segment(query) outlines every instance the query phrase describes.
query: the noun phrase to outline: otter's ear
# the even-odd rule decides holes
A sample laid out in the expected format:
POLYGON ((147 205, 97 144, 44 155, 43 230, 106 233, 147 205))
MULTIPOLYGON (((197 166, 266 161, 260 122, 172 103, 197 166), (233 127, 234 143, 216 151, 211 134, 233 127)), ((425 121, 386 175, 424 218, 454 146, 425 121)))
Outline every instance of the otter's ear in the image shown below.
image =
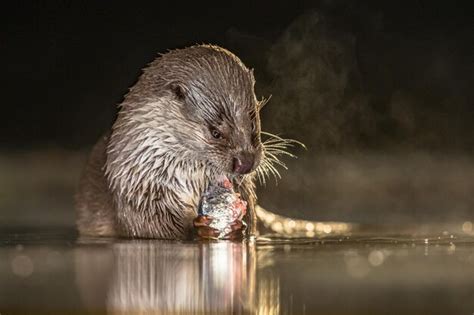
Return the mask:
POLYGON ((181 84, 178 82, 173 82, 168 85, 168 87, 175 98, 176 100, 180 101, 183 106, 180 106, 180 110, 182 114, 186 117, 190 118, 194 116, 196 116, 196 107, 192 106, 189 105, 193 103, 188 95, 189 91, 185 88, 183 84, 181 84))
POLYGON ((186 99, 186 95, 185 91, 182 86, 178 83, 177 82, 173 82, 169 84, 169 87, 171 91, 176 98, 181 101, 183 101, 186 99))

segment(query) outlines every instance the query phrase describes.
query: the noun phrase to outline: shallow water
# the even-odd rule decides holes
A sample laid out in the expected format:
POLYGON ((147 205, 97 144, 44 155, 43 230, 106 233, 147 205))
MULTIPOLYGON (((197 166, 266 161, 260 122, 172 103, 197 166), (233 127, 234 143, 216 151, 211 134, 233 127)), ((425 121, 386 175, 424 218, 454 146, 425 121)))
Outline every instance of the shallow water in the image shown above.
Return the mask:
POLYGON ((179 242, 155 240, 137 240, 78 238, 72 230, 42 230, 18 233, 13 230, 4 230, 0 235, 0 314, 139 314, 220 314, 224 313, 275 314, 368 314, 372 313, 403 314, 472 314, 474 310, 474 238, 466 234, 443 233, 413 237, 402 235, 328 237, 323 239, 263 237, 251 242, 179 242))

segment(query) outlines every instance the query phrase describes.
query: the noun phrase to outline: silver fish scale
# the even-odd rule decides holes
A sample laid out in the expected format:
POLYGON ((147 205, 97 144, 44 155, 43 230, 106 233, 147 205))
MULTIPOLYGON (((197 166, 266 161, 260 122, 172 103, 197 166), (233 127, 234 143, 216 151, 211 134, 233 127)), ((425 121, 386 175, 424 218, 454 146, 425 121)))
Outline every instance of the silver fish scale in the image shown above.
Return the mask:
POLYGON ((230 224, 235 221, 236 216, 234 206, 233 206, 238 199, 238 197, 234 192, 232 188, 226 188, 219 186, 211 185, 206 192, 205 192, 201 201, 200 212, 199 210, 200 215, 206 215, 212 218, 212 220, 209 226, 221 232, 218 237, 222 237, 231 232, 230 224))

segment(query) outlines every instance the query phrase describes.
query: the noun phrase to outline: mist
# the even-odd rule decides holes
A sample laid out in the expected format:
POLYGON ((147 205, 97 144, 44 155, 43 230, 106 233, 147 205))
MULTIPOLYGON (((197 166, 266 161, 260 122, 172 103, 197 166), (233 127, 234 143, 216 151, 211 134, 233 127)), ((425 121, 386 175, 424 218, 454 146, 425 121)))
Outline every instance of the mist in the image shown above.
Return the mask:
POLYGON ((402 34, 384 29, 385 18, 382 13, 364 11, 364 17, 368 17, 365 28, 356 24, 357 16, 347 20, 317 11, 312 11, 297 17, 271 46, 267 55, 268 60, 265 69, 271 79, 260 84, 262 95, 273 95, 270 104, 263 112, 264 126, 273 131, 302 139, 308 147, 319 152, 340 152, 370 150, 381 150, 447 152, 463 152, 472 153, 474 138, 472 123, 474 117, 472 84, 474 80, 474 62, 458 48, 471 41, 465 33, 453 31, 437 39, 437 29, 420 29, 425 34, 402 34), (451 39, 444 41, 445 36, 451 39))
POLYGON ((299 158, 294 160, 286 159, 289 170, 282 170, 282 179, 260 188, 260 200, 263 205, 280 214, 317 220, 338 220, 371 224, 419 224, 461 222, 472 219, 474 208, 473 189, 474 161, 472 157, 474 138, 472 122, 474 117, 472 90, 474 64, 459 47, 472 44, 465 32, 453 29, 440 36, 436 27, 418 25, 418 33, 405 33, 401 30, 389 30, 394 18, 366 8, 360 8, 348 16, 334 15, 327 8, 307 12, 296 18, 269 47, 266 54, 265 73, 257 84, 258 91, 266 97, 272 97, 262 112, 263 128, 273 133, 302 141, 308 149, 304 150, 297 146, 292 150, 299 158))

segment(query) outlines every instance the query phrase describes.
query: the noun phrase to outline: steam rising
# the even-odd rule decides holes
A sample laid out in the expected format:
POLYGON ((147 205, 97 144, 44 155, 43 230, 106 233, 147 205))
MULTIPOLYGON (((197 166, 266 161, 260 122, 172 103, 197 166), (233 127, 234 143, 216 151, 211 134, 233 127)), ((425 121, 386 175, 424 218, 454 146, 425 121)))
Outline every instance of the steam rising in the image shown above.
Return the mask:
POLYGON ((440 43, 435 40, 420 40, 411 38, 407 35, 384 31, 384 15, 371 12, 360 13, 359 18, 365 20, 363 27, 352 20, 347 21, 319 11, 311 11, 293 21, 269 49, 264 80, 257 80, 262 95, 273 95, 270 103, 263 111, 264 129, 300 140, 317 153, 328 152, 349 152, 371 150, 388 150, 444 152, 471 152, 474 147, 474 134, 472 130, 473 109, 472 105, 473 93, 467 82, 473 82, 474 63, 463 55, 458 48, 465 40, 462 34, 454 34, 451 40, 440 43))
POLYGON ((269 90, 274 92, 270 105, 265 113, 267 125, 273 130, 288 131, 301 139, 308 147, 319 151, 333 148, 354 147, 361 133, 370 133, 374 127, 373 114, 368 105, 366 97, 362 93, 358 82, 359 73, 355 51, 355 38, 350 34, 334 30, 325 17, 318 13, 313 12, 302 16, 292 23, 270 50, 268 65, 269 72, 274 79, 273 83, 269 85, 269 90))
MULTIPOLYGON (((387 38, 366 40, 361 34, 330 15, 317 11, 311 11, 294 20, 268 50, 266 72, 261 81, 257 80, 260 94, 273 96, 262 112, 263 129, 282 136, 297 139, 307 145, 308 151, 291 149, 300 159, 283 159, 288 166, 277 186, 270 184, 259 190, 260 203, 272 211, 292 217, 319 220, 342 220, 375 224, 392 223, 400 224, 457 221, 472 218, 474 162, 471 155, 474 139, 472 131, 472 109, 469 105, 469 95, 463 83, 453 85, 456 66, 453 60, 437 43, 427 42, 416 45, 412 40, 381 32, 376 35, 387 38), (424 52, 427 59, 420 63, 420 57, 424 52)), ((384 29, 384 16, 378 13, 375 20, 374 33, 384 29)))

